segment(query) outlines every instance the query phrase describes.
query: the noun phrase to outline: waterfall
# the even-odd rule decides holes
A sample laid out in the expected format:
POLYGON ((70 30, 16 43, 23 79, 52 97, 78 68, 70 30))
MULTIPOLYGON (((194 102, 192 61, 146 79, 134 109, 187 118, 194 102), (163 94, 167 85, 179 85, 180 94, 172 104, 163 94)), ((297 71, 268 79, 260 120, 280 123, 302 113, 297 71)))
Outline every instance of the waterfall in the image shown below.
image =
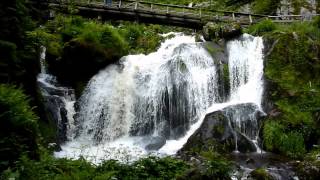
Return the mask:
POLYGON ((43 45, 40 48, 40 65, 41 71, 37 78, 38 85, 40 90, 43 97, 43 102, 47 113, 49 118, 54 120, 57 127, 57 142, 61 143, 72 139, 73 135, 73 131, 74 127, 73 126, 74 122, 73 117, 75 113, 74 106, 75 101, 74 90, 70 88, 64 87, 59 84, 55 76, 48 74, 46 66, 46 49, 43 45))
POLYGON ((247 34, 244 34, 240 39, 229 42, 227 45, 229 56, 230 88, 231 86, 230 98, 229 103, 253 103, 258 107, 253 111, 248 113, 247 111, 243 112, 238 109, 232 110, 232 112, 227 112, 232 122, 235 129, 239 129, 241 133, 251 140, 255 145, 257 152, 262 152, 258 145, 259 123, 256 116, 257 111, 263 112, 262 108, 263 80, 263 41, 261 37, 254 37, 247 34))
POLYGON ((200 44, 195 44, 193 37, 183 36, 179 36, 165 42, 157 52, 147 55, 130 55, 120 60, 120 65, 113 65, 102 71, 91 80, 83 95, 79 101, 80 107, 78 119, 79 121, 78 138, 82 139, 86 139, 92 142, 111 141, 124 136, 142 136, 146 135, 159 136, 169 139, 181 137, 189 129, 190 125, 196 122, 200 117, 201 112, 204 112, 216 99, 216 71, 214 61, 209 54, 200 44))
POLYGON ((231 41, 227 45, 228 53, 229 59, 228 57, 230 77, 231 96, 229 101, 246 103, 247 102, 255 103, 261 110, 262 97, 263 89, 263 51, 263 42, 262 38, 258 37, 254 37, 247 34, 244 34, 240 39, 231 41))
MULTIPOLYGON (((225 102, 221 102, 222 96, 219 89, 219 74, 220 60, 212 57, 204 47, 203 43, 195 43, 195 36, 187 36, 180 33, 174 33, 175 37, 165 40, 156 52, 146 55, 131 55, 123 57, 118 64, 110 65, 92 78, 77 103, 79 107, 75 120, 70 128, 73 139, 62 145, 62 151, 54 153, 58 157, 76 158, 82 156, 97 163, 104 159, 133 160, 150 153, 163 154, 175 154, 186 143, 188 139, 200 126, 206 114, 235 104, 250 103, 255 105, 255 111, 262 111, 261 104, 261 99, 263 91, 263 56, 262 51, 263 47, 262 38, 244 34, 241 38, 227 42, 227 47, 230 84, 230 95, 225 102)), ((259 128, 259 124, 256 118, 250 114, 237 110, 227 112, 232 127, 254 142, 258 149, 257 141, 259 128)))

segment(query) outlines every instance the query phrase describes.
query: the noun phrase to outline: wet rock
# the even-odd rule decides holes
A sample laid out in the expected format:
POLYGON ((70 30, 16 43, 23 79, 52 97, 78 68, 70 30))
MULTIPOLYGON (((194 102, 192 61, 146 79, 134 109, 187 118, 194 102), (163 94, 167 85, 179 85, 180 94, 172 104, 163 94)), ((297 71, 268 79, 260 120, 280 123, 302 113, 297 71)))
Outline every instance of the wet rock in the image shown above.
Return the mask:
POLYGON ((238 179, 268 179, 266 178, 285 180, 293 180, 296 175, 294 169, 297 165, 285 157, 281 156, 271 153, 264 153, 260 154, 256 153, 245 153, 247 154, 239 153, 232 153, 232 158, 235 162, 239 168, 235 172, 234 176, 238 179))
POLYGON ((166 142, 166 139, 163 137, 158 136, 154 137, 146 137, 146 139, 142 140, 148 142, 148 143, 145 147, 145 149, 150 151, 153 150, 157 150, 161 148, 166 142))
POLYGON ((247 164, 250 164, 254 163, 254 159, 250 158, 249 157, 246 161, 247 164))
POLYGON ((255 118, 259 119, 261 115, 254 104, 247 103, 245 104, 241 104, 229 106, 221 110, 217 111, 207 114, 201 126, 189 139, 180 152, 187 151, 196 151, 212 149, 212 148, 220 152, 230 152, 234 151, 238 146, 237 150, 244 153, 249 152, 255 152, 256 148, 253 142, 246 136, 252 136, 250 132, 246 135, 237 127, 234 121, 236 118, 232 116, 237 116, 237 120, 239 120, 243 127, 249 128, 258 128, 253 126, 250 118, 255 118))
POLYGON ((270 113, 269 111, 269 116, 272 117, 277 117, 282 113, 276 109, 273 109, 270 113))
POLYGON ((66 108, 66 99, 74 100, 74 93, 73 89, 66 88, 59 85, 56 80, 54 76, 47 75, 43 75, 43 77, 39 79, 38 80, 38 84, 40 88, 43 98, 42 102, 44 106, 45 111, 47 112, 46 115, 48 119, 52 120, 55 125, 56 129, 56 143, 59 144, 63 143, 63 142, 67 141, 67 136, 68 116, 68 112, 66 108))
POLYGON ((299 163, 297 171, 298 171, 299 180, 300 179, 304 180, 307 179, 320 179, 320 161, 316 160, 317 161, 304 161, 300 163, 299 163))

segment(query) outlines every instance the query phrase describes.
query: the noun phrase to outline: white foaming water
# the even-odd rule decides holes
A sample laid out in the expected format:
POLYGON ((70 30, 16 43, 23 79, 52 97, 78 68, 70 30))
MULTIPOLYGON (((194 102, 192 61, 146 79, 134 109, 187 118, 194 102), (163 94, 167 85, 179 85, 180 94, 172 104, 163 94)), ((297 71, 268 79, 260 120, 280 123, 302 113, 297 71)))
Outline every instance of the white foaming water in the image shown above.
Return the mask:
POLYGON ((166 40, 156 52, 148 55, 130 55, 125 57, 120 60, 120 65, 111 65, 92 78, 79 101, 80 108, 77 120, 76 136, 75 140, 64 145, 61 152, 57 152, 55 156, 62 157, 70 157, 82 155, 96 156, 96 159, 113 158, 120 159, 113 156, 124 150, 129 150, 132 158, 146 155, 151 151, 146 151, 147 142, 142 142, 140 136, 145 136, 160 137, 166 139, 174 139, 182 137, 186 134, 190 127, 194 128, 201 116, 212 103, 218 98, 216 72, 217 72, 214 61, 210 55, 201 44, 197 44, 194 37, 176 33, 174 38, 166 40), (108 149, 118 149, 111 151, 108 149))
MULTIPOLYGON (((260 37, 254 37, 245 33, 240 40, 235 40, 228 43, 227 48, 228 48, 229 60, 230 88, 231 86, 230 98, 229 102, 238 103, 251 103, 255 104, 259 108, 255 111, 259 111, 263 112, 262 108, 263 84, 263 39, 260 37)), ((240 118, 235 118, 235 128, 240 129, 241 133, 251 139, 256 148, 256 150, 259 154, 263 152, 258 145, 259 124, 256 117, 255 118, 253 113, 249 119, 250 123, 250 127, 240 118)), ((235 112, 241 115, 242 112, 235 112)))
POLYGON ((246 102, 254 103, 261 109, 263 86, 263 42, 262 38, 258 37, 254 37, 247 34, 244 34, 241 39, 232 41, 227 44, 228 51, 229 57, 229 66, 230 78, 231 96, 229 101, 235 102, 248 103, 246 102))
MULTIPOLYGON (((262 104, 263 84, 263 41, 261 37, 254 37, 245 33, 240 39, 228 42, 227 47, 229 57, 228 58, 229 67, 230 85, 231 88, 230 97, 228 101, 224 103, 213 103, 202 116, 200 120, 192 126, 185 136, 177 140, 169 140, 159 151, 159 152, 172 155, 182 148, 189 138, 201 125, 205 115, 225 108, 229 106, 246 103, 252 103, 258 106, 257 110, 262 111, 261 104, 262 104)), ((259 129, 257 119, 253 116, 251 119, 254 129, 250 129, 252 136, 248 137, 254 144, 258 153, 263 152, 258 145, 258 131, 259 129)), ((241 117, 234 119, 236 128, 242 129, 247 127, 242 127, 245 122, 241 122, 241 117)), ((241 112, 239 112, 238 116, 241 116, 241 112)), ((237 147, 235 149, 237 152, 237 147)))
POLYGON ((38 74, 37 80, 41 93, 44 98, 45 109, 56 122, 59 136, 58 141, 62 142, 66 140, 71 140, 73 136, 74 122, 75 109, 74 108, 75 98, 73 90, 69 88, 65 87, 59 85, 55 76, 48 74, 46 66, 46 47, 42 46, 40 48, 40 67, 41 69, 40 74, 38 74))
MULTIPOLYGON (((229 65, 231 90, 229 101, 222 103, 218 103, 219 95, 217 85, 218 81, 216 67, 212 58, 201 44, 197 44, 194 37, 176 33, 174 38, 166 40, 156 52, 148 55, 130 55, 120 59, 120 65, 111 65, 92 78, 79 101, 79 110, 75 124, 70 132, 74 133, 75 138, 62 146, 62 151, 55 153, 56 157, 78 158, 82 156, 95 163, 108 159, 117 159, 124 162, 129 162, 151 154, 162 155, 173 155, 186 143, 188 139, 201 125, 205 115, 232 105, 243 103, 254 103, 261 111, 261 99, 263 91, 263 71, 262 38, 252 36, 245 34, 240 39, 228 42, 227 47, 229 58, 229 65), (162 148, 156 151, 145 150, 149 142, 145 141, 145 136, 165 138, 166 142, 162 148)), ((236 126, 241 128, 243 122, 235 122, 236 126)), ((254 132, 254 137, 250 137, 254 142, 258 132, 254 132)), ((256 123, 254 117, 251 123, 256 123)), ((234 120, 241 121, 241 117, 234 120)), ((251 131, 258 131, 256 128, 251 131)), ((173 33, 163 35, 168 36, 173 33)))

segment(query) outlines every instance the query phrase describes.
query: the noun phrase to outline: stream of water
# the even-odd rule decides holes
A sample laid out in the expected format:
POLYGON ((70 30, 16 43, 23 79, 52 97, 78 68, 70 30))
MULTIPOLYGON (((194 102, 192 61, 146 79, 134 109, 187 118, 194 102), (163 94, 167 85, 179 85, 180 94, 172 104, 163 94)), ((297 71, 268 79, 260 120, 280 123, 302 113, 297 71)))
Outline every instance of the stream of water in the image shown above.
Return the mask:
MULTIPOLYGON (((39 76, 38 81, 44 95, 48 100, 48 107, 57 117, 62 140, 61 151, 55 153, 56 157, 78 158, 82 156, 93 162, 98 163, 106 159, 117 159, 126 163, 151 154, 162 156, 175 154, 186 143, 188 139, 200 126, 206 114, 219 110, 231 105, 246 103, 254 103, 257 111, 262 111, 261 104, 263 89, 263 45, 262 38, 245 34, 238 38, 227 43, 226 50, 228 57, 228 62, 230 82, 230 96, 226 98, 220 93, 219 79, 221 75, 218 70, 222 62, 218 59, 214 59, 206 49, 203 43, 195 43, 195 36, 188 36, 181 33, 174 33, 174 37, 164 41, 156 52, 146 55, 131 55, 123 57, 118 64, 111 65, 102 70, 91 79, 77 103, 79 107, 76 113, 74 109, 75 100, 72 89, 59 86, 55 78, 45 71, 45 47, 42 55, 41 62, 43 70, 39 76)), ((255 117, 250 118, 250 122, 245 122, 241 112, 234 111, 230 116, 230 121, 234 129, 238 129, 256 145, 257 152, 261 152, 257 142, 259 129, 259 125, 255 117)))

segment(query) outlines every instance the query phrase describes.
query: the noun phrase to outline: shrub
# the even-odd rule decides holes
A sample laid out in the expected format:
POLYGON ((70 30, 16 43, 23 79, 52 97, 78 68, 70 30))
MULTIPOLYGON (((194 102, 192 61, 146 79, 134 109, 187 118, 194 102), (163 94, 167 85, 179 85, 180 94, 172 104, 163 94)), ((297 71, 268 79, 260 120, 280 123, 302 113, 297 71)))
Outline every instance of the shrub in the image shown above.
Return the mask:
POLYGON ((275 14, 277 9, 280 5, 280 0, 255 0, 253 6, 253 11, 258 14, 275 14))
POLYGON ((31 158, 39 158, 39 147, 38 142, 39 134, 37 122, 38 118, 34 113, 29 105, 29 101, 26 95, 19 89, 13 86, 8 85, 0 84, 0 160, 1 162, 0 167, 0 171, 12 164, 15 161, 23 154, 25 154, 31 158))
POLYGON ((207 160, 206 167, 207 167, 204 175, 210 179, 210 178, 219 179, 228 179, 230 178, 230 174, 232 170, 231 162, 221 156, 217 153, 213 151, 209 151, 205 152, 202 152, 201 155, 207 160))
POLYGON ((300 158, 305 152, 305 144, 303 135, 299 132, 290 131, 289 129, 285 129, 285 126, 276 121, 267 121, 265 125, 263 130, 264 144, 267 150, 272 151, 279 152, 283 154, 292 158, 300 158))
POLYGON ((249 27, 247 31, 247 33, 257 36, 258 35, 260 36, 264 34, 264 33, 271 32, 277 29, 277 26, 270 20, 266 20, 262 21, 249 27))
POLYGON ((99 179, 173 179, 185 171, 188 166, 183 161, 174 159, 169 157, 163 158, 151 157, 142 159, 132 164, 122 164, 114 160, 108 160, 99 165, 94 165, 81 158, 79 160, 57 159, 47 155, 44 155, 40 161, 31 160, 26 157, 20 158, 15 169, 9 169, 4 173, 2 178, 29 179, 35 180, 56 179, 77 179, 81 180, 92 179, 98 180, 99 179))
POLYGON ((307 150, 311 149, 312 145, 316 143, 316 140, 319 135, 317 117, 317 109, 320 105, 320 91, 319 87, 320 83, 320 65, 319 56, 320 46, 319 42, 320 36, 320 29, 316 27, 315 21, 313 22, 307 22, 295 23, 285 26, 279 26, 277 30, 265 34, 266 39, 275 42, 272 52, 266 59, 266 63, 265 74, 268 80, 272 82, 271 98, 275 103, 275 107, 281 112, 280 116, 272 118, 274 122, 267 122, 264 131, 264 136, 265 144, 267 149, 280 152, 294 158, 301 156, 307 150), (278 139, 271 132, 280 134, 278 139))

